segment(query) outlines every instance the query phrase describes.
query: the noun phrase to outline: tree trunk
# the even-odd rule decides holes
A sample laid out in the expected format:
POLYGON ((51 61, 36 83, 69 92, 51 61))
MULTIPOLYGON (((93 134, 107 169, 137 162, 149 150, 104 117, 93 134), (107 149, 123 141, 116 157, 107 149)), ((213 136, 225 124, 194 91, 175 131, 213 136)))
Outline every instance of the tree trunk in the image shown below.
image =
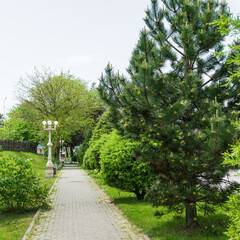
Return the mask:
POLYGON ((56 131, 56 135, 54 136, 56 136, 55 145, 54 154, 54 158, 59 159, 60 144, 59 143, 58 131, 56 131))
POLYGON ((147 192, 143 191, 140 193, 139 189, 135 189, 135 191, 134 192, 138 200, 143 200, 146 193, 147 192))
POLYGON ((198 227, 198 223, 197 214, 196 205, 194 202, 193 205, 190 205, 188 202, 186 205, 185 203, 186 211, 186 225, 187 229, 193 229, 198 227))
POLYGON ((58 159, 59 159, 60 146, 56 146, 55 151, 55 158, 58 159))
POLYGON ((71 156, 72 158, 74 154, 73 150, 73 146, 70 146, 70 150, 71 156))

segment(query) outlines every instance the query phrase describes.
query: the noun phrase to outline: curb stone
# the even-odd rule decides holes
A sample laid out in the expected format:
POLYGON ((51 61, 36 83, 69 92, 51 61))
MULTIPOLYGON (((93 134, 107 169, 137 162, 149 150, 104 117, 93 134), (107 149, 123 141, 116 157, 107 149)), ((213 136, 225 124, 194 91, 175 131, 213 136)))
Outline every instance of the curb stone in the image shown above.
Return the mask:
POLYGON ((42 215, 42 210, 36 220, 32 230, 27 239, 42 240, 58 239, 59 240, 107 240, 121 240, 146 240, 150 239, 142 236, 145 234, 141 234, 140 229, 138 229, 125 218, 113 203, 108 200, 109 198, 106 194, 83 169, 72 168, 64 168, 60 178, 55 187, 57 193, 52 193, 53 201, 51 210, 42 215))
POLYGON ((121 210, 120 210, 118 206, 113 203, 112 202, 109 197, 101 186, 97 184, 95 180, 91 177, 89 176, 87 172, 86 172, 82 169, 88 177, 90 182, 91 182, 92 187, 94 187, 98 189, 102 196, 104 200, 110 204, 113 209, 115 209, 116 212, 120 213, 121 217, 122 217, 122 221, 123 221, 126 228, 129 229, 132 234, 131 239, 134 239, 134 235, 137 235, 139 238, 139 240, 150 240, 150 238, 146 235, 145 234, 140 232, 138 227, 134 225, 126 219, 126 218, 123 214, 121 210))
MULTIPOLYGON (((40 211, 41 211, 41 207, 39 207, 33 218, 33 219, 30 224, 23 237, 22 240, 26 240, 34 225, 35 221, 39 215, 40 211)), ((54 186, 55 186, 58 179, 59 179, 59 175, 61 174, 62 168, 56 177, 56 181, 55 179, 54 183, 49 191, 48 196, 50 196, 50 195, 53 190, 54 186)))

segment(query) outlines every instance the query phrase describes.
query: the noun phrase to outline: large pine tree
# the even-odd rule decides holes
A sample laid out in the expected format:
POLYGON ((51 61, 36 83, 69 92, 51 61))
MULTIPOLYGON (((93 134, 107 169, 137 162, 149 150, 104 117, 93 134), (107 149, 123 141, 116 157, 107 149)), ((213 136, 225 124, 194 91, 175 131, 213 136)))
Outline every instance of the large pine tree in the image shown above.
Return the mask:
POLYGON ((186 227, 191 228, 198 226, 197 213, 198 205, 200 209, 209 210, 210 204, 223 203, 234 184, 223 179, 229 169, 222 164, 222 154, 232 141, 235 129, 231 124, 231 120, 237 118, 238 110, 234 103, 238 100, 236 92, 239 83, 237 79, 230 85, 223 87, 228 76, 228 71, 224 56, 220 55, 215 56, 215 52, 220 52, 223 48, 223 38, 214 25, 208 25, 223 14, 228 14, 226 3, 212 0, 162 0, 162 9, 156 0, 151 0, 151 9, 147 8, 145 21, 147 26, 140 34, 140 38, 132 54, 128 71, 130 78, 125 77, 114 72, 110 63, 100 80, 99 91, 103 99, 109 106, 109 115, 115 126, 123 135, 137 139, 142 142, 142 147, 139 153, 143 160, 147 160, 158 177, 148 192, 147 198, 156 206, 163 205, 179 212, 186 210, 186 227))

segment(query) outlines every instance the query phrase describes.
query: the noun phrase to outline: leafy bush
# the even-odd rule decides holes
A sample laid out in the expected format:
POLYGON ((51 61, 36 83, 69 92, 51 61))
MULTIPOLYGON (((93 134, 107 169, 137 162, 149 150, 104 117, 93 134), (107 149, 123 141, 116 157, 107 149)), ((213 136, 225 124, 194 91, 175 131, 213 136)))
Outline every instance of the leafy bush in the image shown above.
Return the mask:
POLYGON ((101 117, 98 122, 92 133, 92 138, 91 136, 90 145, 91 143, 91 142, 95 142, 95 141, 100 139, 101 138, 103 134, 107 134, 112 132, 113 129, 111 124, 110 123, 108 118, 109 116, 107 110, 101 117))
POLYGON ((36 174, 32 169, 32 165, 29 159, 19 158, 13 156, 9 158, 0 159, 0 204, 8 210, 22 210, 30 208, 38 207, 46 204, 46 199, 48 194, 48 190, 45 185, 42 184, 36 174))
POLYGON ((60 164, 60 160, 57 158, 53 158, 52 160, 53 164, 60 164))
POLYGON ((87 168, 88 169, 94 170, 98 170, 99 171, 101 167, 100 166, 100 152, 102 148, 107 140, 108 136, 107 134, 103 134, 101 138, 100 139, 93 142, 91 144, 87 150, 84 156, 83 161, 83 166, 87 168))
POLYGON ((107 134, 111 133, 112 129, 112 127, 108 120, 108 115, 106 111, 99 120, 99 121, 93 131, 92 137, 91 138, 89 142, 89 146, 85 153, 84 157, 83 158, 83 166, 87 168, 88 169, 95 169, 100 170, 100 151, 102 147, 106 141, 106 134, 107 134))
POLYGON ((72 162, 77 162, 77 153, 74 153, 71 159, 72 159, 72 162))
POLYGON ((139 143, 124 139, 115 132, 114 130, 111 134, 107 135, 108 137, 106 142, 100 152, 101 166, 101 173, 102 177, 107 184, 111 186, 135 193, 138 199, 143 199, 146 192, 146 188, 149 186, 153 179, 153 176, 150 172, 149 166, 145 163, 137 159, 134 155, 134 151, 139 144, 139 143))
POLYGON ((80 163, 81 164, 83 164, 83 159, 86 152, 89 147, 89 142, 91 138, 92 134, 92 131, 89 131, 86 136, 86 137, 83 142, 80 146, 78 150, 77 149, 76 157, 76 161, 80 163))

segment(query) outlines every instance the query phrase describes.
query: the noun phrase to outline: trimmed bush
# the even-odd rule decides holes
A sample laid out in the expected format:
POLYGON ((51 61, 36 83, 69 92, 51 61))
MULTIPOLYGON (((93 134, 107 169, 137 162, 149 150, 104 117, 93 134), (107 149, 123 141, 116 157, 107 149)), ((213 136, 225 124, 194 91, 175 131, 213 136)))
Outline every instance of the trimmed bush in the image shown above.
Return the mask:
POLYGON ((88 169, 92 170, 96 170, 100 171, 100 152, 102 148, 107 140, 108 136, 107 134, 103 134, 102 137, 94 142, 91 143, 89 147, 85 153, 83 160, 83 165, 88 169))
POLYGON ((99 120, 99 121, 93 131, 92 134, 91 140, 89 142, 89 146, 85 153, 84 157, 83 158, 83 166, 88 169, 95 170, 93 169, 100 170, 100 150, 106 141, 106 139, 105 135, 111 133, 112 131, 112 127, 109 122, 108 119, 108 115, 106 111, 99 120))
POLYGON ((134 151, 139 144, 139 143, 128 140, 123 138, 116 133, 114 130, 111 134, 107 135, 107 140, 103 147, 100 151, 101 167, 101 175, 103 179, 108 185, 124 190, 135 193, 138 200, 143 199, 146 192, 146 188, 149 186, 153 179, 153 175, 150 173, 150 169, 147 163, 145 163, 139 160, 134 155, 134 151))
POLYGON ((45 185, 42 184, 36 173, 32 170, 32 165, 29 159, 19 158, 13 156, 7 159, 0 159, 0 205, 1 205, 8 210, 24 210, 30 208, 35 208, 46 204, 46 199, 48 194, 48 190, 45 185))
POLYGON ((81 164, 83 164, 83 159, 86 152, 89 147, 89 142, 91 138, 92 134, 92 131, 89 131, 86 136, 86 137, 83 142, 80 146, 78 150, 77 149, 76 157, 76 161, 80 163, 81 164))

